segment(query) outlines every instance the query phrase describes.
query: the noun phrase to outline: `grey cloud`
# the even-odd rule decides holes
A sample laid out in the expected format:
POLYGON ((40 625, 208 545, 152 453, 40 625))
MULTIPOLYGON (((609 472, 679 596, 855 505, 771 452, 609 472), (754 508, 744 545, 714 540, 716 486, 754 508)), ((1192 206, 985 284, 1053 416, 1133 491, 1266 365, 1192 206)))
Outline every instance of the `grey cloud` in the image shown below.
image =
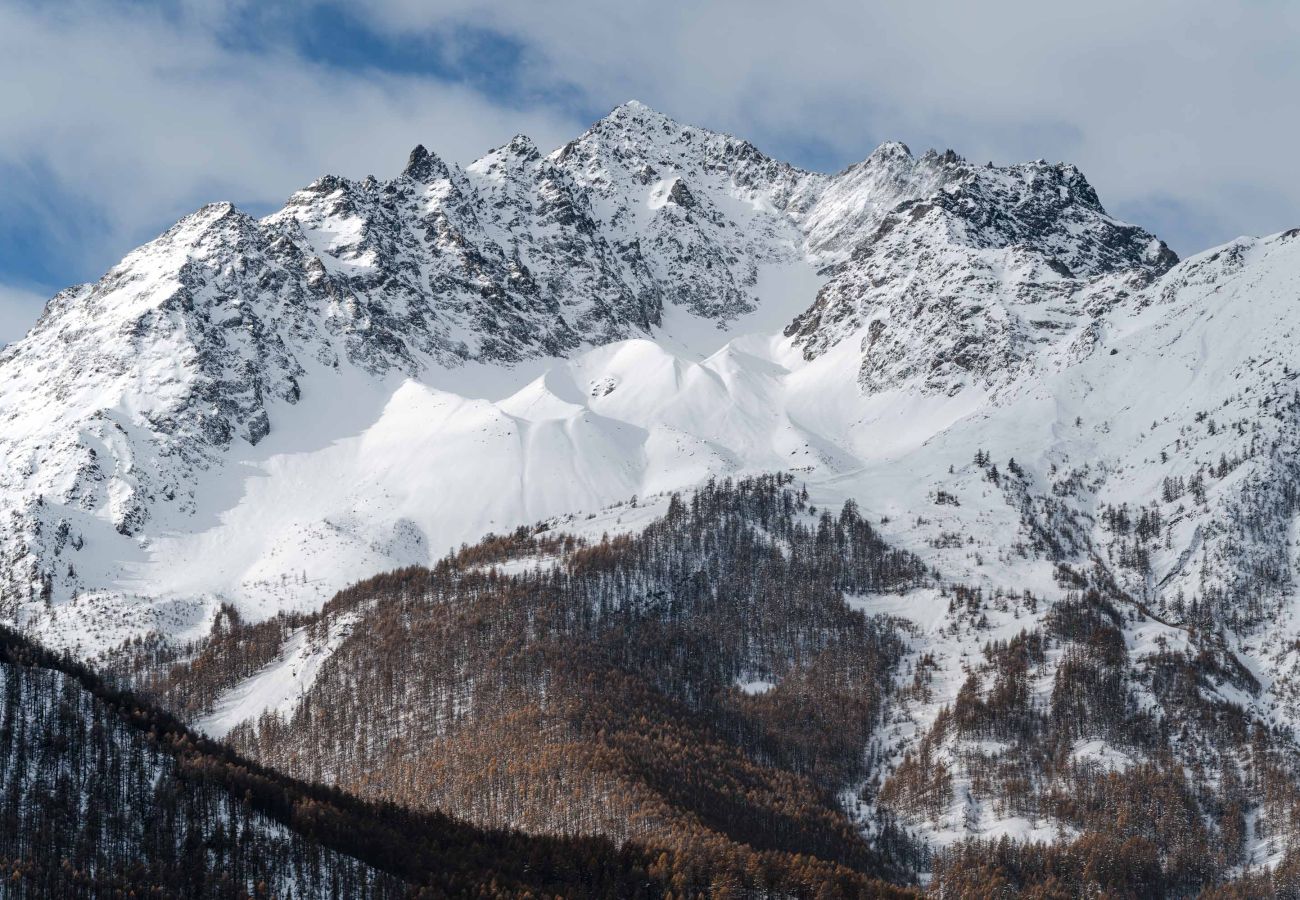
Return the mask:
POLYGON ((47 298, 41 293, 6 285, 0 283, 0 348, 21 337, 39 315, 47 298))
POLYGON ((412 146, 423 142, 451 160, 468 160, 523 129, 556 143, 571 133, 577 122, 546 110, 515 111, 463 87, 423 77, 387 75, 379 71, 347 72, 314 65, 289 53, 251 54, 233 52, 212 36, 225 4, 207 5, 206 16, 153 14, 142 6, 86 3, 45 7, 0 4, 0 59, 4 59, 7 87, 0 89, 0 165, 13 172, 38 172, 54 181, 45 190, 78 199, 86 216, 102 219, 102 243, 88 242, 81 252, 105 266, 176 217, 205 202, 223 199, 271 206, 322 173, 385 175, 398 172, 412 146))

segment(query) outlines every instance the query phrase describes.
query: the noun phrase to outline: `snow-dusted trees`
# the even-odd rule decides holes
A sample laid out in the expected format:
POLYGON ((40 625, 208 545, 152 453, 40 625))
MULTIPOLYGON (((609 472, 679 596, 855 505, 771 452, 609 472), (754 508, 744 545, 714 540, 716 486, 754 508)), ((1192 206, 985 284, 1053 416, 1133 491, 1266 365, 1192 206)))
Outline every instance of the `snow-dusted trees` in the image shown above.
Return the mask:
POLYGON ((289 820, 268 812, 267 805, 293 802, 282 786, 256 777, 227 754, 209 753, 172 718, 113 690, 87 670, 37 649, 12 632, 0 630, 0 873, 6 898, 133 896, 227 898, 336 892, 359 897, 400 897, 406 890, 400 879, 325 846, 300 831, 283 827, 289 820))
POLYGON ((825 885, 828 897, 908 895, 850 870, 808 858, 739 868, 733 860, 692 857, 589 837, 534 837, 507 831, 484 831, 437 813, 363 801, 334 789, 300 782, 241 758, 229 749, 190 732, 174 717, 107 683, 85 667, 33 645, 11 631, 0 628, 0 892, 20 900, 60 897, 176 897, 233 900, 278 897, 392 898, 505 897, 648 898, 690 895, 745 880, 765 887, 787 885, 784 895, 803 896, 798 886, 825 885))

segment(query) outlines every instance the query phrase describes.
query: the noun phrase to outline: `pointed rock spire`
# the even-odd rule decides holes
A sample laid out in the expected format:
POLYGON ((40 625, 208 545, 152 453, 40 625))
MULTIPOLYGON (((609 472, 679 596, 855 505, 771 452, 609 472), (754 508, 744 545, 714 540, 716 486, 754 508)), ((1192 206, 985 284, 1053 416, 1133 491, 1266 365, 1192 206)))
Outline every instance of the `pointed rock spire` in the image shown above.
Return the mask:
POLYGON ((421 181, 428 181, 437 177, 444 177, 448 174, 445 164, 436 156, 428 151, 422 144, 418 144, 411 152, 406 167, 403 172, 406 177, 421 181))

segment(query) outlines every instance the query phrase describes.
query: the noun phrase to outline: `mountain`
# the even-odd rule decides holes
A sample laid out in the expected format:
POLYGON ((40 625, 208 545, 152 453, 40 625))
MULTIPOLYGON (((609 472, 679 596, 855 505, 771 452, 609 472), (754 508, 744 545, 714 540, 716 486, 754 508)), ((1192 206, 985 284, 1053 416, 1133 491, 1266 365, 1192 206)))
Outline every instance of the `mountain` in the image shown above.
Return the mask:
MULTIPOLYGON (((1077 170, 1041 164, 992 171, 934 152, 917 159, 894 143, 836 177, 812 174, 769 159, 746 142, 673 122, 633 101, 546 158, 520 137, 461 171, 417 147, 402 175, 388 182, 323 177, 259 223, 225 203, 205 207, 131 255, 98 282, 58 294, 30 334, 0 354, 4 610, 53 642, 95 653, 137 633, 193 634, 225 599, 260 617, 281 608, 312 609, 359 573, 432 560, 445 548, 490 530, 699 482, 703 474, 747 467, 780 468, 817 454, 842 468, 861 454, 824 424, 791 420, 774 394, 825 369, 851 404, 863 399, 850 380, 815 363, 837 346, 845 352, 863 328, 892 349, 890 366, 906 377, 931 364, 914 356, 949 351, 954 323, 998 330, 979 360, 960 358, 961 379, 988 380, 990 368, 1024 356, 1050 312, 997 299, 1047 280, 1063 294, 1061 271, 1149 276, 1173 260, 1153 237, 1108 218, 1077 170), (966 291, 894 336, 879 316, 862 321, 864 303, 908 317, 919 302, 913 258, 966 291), (794 340, 752 347, 733 339, 742 334, 775 335, 798 315, 794 340), (466 464, 509 475, 485 496, 466 464), (720 411, 744 437, 714 434, 720 411), (633 409, 618 383, 638 384, 633 409), (557 465, 566 478, 531 479, 557 465)), ((865 386, 880 353, 855 361, 865 386)))
MULTIPOLYGON (((1097 859, 1116 857, 1103 823, 1127 821, 1123 891, 1184 895, 1295 864, 1300 669, 1296 538, 1300 230, 1240 240, 1181 261, 1155 236, 1110 216, 1081 172, 1067 164, 984 165, 891 142, 837 175, 800 171, 733 137, 683 125, 632 101, 549 155, 521 136, 462 169, 419 147, 393 180, 322 178, 258 221, 225 204, 204 207, 96 281, 56 295, 28 337, 0 351, 0 610, 24 631, 143 684, 179 714, 277 767, 388 801, 435 797, 469 820, 553 834, 575 826, 627 841, 632 819, 666 847, 700 840, 722 853, 807 854, 867 877, 922 871, 957 890, 974 871, 1026 887, 1050 869, 1081 892, 1097 859), (797 521, 813 531, 826 508, 926 574, 863 586, 831 579, 807 633, 788 630, 748 587, 705 599, 650 566, 651 552, 615 563, 618 602, 639 613, 616 633, 571 622, 546 636, 522 632, 501 604, 546 587, 558 604, 617 603, 573 573, 589 558, 671 545, 680 503, 778 472, 801 508, 762 552, 795 563, 797 521), (700 778, 754 787, 741 806, 701 799, 628 766, 627 746, 664 748, 618 722, 630 710, 663 729, 658 739, 716 749, 700 778), (487 774, 431 771, 422 756, 482 744, 508 764, 516 725, 547 759, 520 758, 567 787, 510 799, 487 774), (437 717, 392 758, 354 737, 380 728, 363 708, 378 682, 398 723, 506 684, 517 688, 498 718, 476 713, 451 729, 437 717), (754 736, 820 715, 805 738, 833 729, 817 700, 822 677, 860 683, 858 724, 835 735, 829 768, 754 736), (803 641, 863 640, 867 627, 880 655, 810 674, 803 641), (707 672, 652 670, 643 649, 705 656, 707 672), (450 661, 401 632, 415 623, 475 652, 450 661), (556 684, 600 713, 546 706, 533 684, 556 684), (407 684, 378 648, 438 674, 407 684), (462 591, 468 560, 508 581, 462 591), (616 783, 618 798, 591 814, 580 791, 616 783), (797 824, 771 825, 787 795, 797 824), (618 683, 618 704, 583 692, 618 683), (867 624, 834 618, 845 599, 867 624), (705 648, 691 642, 696 631, 726 636, 705 648), (772 846, 736 823, 761 821, 772 846), (543 654, 532 669, 505 650, 543 654), (778 684, 754 700, 739 685, 778 684), (304 719, 324 702, 338 718, 304 719), (399 600, 416 619, 391 621, 399 600), (805 685, 786 698, 783 676, 805 685)), ((752 563, 769 525, 727 515, 696 528, 754 528, 747 557, 681 552, 683 570, 721 584, 752 563)))

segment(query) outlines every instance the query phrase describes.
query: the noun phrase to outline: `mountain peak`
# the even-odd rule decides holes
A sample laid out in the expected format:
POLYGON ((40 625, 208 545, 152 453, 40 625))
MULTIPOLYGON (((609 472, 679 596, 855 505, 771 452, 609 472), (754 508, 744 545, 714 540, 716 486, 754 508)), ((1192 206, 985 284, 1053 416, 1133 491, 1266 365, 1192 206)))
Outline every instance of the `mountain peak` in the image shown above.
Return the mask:
POLYGON ((418 181, 427 181, 437 177, 444 177, 448 174, 445 164, 435 155, 431 153, 420 143, 410 153, 403 175, 418 181))
POLYGON ((184 222, 198 224, 210 224, 222 221, 228 217, 243 215, 231 201, 218 201, 205 204, 182 220, 184 222))
POLYGON ((630 128, 648 132, 660 131, 666 133, 694 132, 704 134, 715 134, 716 132, 701 128, 685 125, 637 100, 629 100, 613 109, 588 131, 603 131, 612 127, 619 130, 625 130, 630 128))
POLYGON ((509 142, 493 149, 476 160, 467 167, 466 171, 470 173, 485 174, 490 173, 499 178, 515 178, 522 169, 534 166, 543 156, 533 140, 526 135, 516 134, 509 142))
POLYGON ((912 153, 908 145, 900 141, 887 141, 880 144, 869 156, 867 160, 912 159, 912 153))
POLYGON ((668 118, 637 99, 629 99, 613 109, 609 115, 614 116, 618 115, 643 117, 648 116, 663 118, 668 118))
POLYGON ((515 135, 505 144, 492 150, 480 158, 480 162, 486 160, 496 161, 513 160, 527 162, 535 161, 541 157, 541 153, 535 142, 525 134, 520 133, 515 135))
POLYGON ((539 152, 536 144, 530 137, 521 133, 519 133, 513 136, 507 147, 510 151, 519 155, 532 156, 538 156, 539 152))
POLYGON ((168 246, 190 246, 209 239, 211 234, 232 229, 236 231, 255 225, 253 218, 228 201, 207 203, 183 218, 156 239, 133 252, 127 259, 142 253, 148 254, 161 247, 168 246))

